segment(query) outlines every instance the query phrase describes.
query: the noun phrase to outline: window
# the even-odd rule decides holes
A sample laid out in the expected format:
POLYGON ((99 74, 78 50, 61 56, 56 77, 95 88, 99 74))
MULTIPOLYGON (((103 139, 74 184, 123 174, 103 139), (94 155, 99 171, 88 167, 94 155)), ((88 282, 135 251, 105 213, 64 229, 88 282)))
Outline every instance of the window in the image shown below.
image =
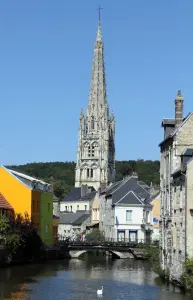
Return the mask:
POLYGON ((85 205, 85 212, 87 209, 87 205, 85 205))
POLYGON ((92 116, 91 119, 91 130, 94 130, 94 116, 92 116))
POLYGON ((77 210, 79 210, 79 205, 77 205, 77 210))
POLYGON ((89 145, 88 150, 88 155, 90 158, 91 154, 91 147, 89 145))
POLYGON ((70 209, 72 213, 72 206, 70 206, 70 209))
POLYGON ((91 179, 93 176, 93 169, 91 169, 91 179))
POLYGON ((50 203, 48 203, 48 212, 50 212, 50 203))
POLYGON ((94 157, 95 153, 95 146, 93 144, 92 149, 92 157, 94 157))
POLYGON ((47 225, 46 223, 46 235, 48 235, 49 227, 48 223, 47 225))
POLYGON ((65 206, 65 210, 67 211, 67 206, 65 206))
POLYGON ((89 178, 89 169, 87 169, 87 178, 89 178))
POLYGON ((127 210, 126 213, 126 221, 132 221, 132 210, 127 210))

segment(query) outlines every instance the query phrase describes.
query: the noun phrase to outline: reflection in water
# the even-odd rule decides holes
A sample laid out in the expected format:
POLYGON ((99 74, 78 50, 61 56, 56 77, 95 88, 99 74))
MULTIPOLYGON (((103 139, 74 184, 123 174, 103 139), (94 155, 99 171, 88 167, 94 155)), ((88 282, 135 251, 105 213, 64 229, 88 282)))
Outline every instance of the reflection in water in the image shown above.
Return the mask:
POLYGON ((174 293, 174 288, 167 287, 160 282, 152 271, 148 262, 138 261, 132 259, 128 260, 110 260, 105 257, 93 257, 85 256, 83 260, 73 260, 55 261, 51 263, 25 266, 9 268, 0 270, 0 299, 18 299, 47 300, 52 299, 79 300, 98 299, 96 292, 103 284, 104 292, 103 299, 109 299, 113 300, 117 299, 148 300, 187 300, 192 299, 187 296, 183 295, 178 291, 174 293))

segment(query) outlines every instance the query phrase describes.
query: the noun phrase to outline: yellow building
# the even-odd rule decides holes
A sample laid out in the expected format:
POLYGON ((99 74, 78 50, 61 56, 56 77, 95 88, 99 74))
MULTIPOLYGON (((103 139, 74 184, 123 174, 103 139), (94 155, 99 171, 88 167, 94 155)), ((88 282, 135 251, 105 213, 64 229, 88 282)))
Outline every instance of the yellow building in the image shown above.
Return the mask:
POLYGON ((159 228, 160 212, 160 204, 161 202, 160 191, 158 192, 152 196, 151 200, 152 210, 152 214, 153 230, 152 239, 155 240, 159 240, 159 228))
POLYGON ((92 214, 91 221, 92 225, 96 225, 95 224, 99 223, 99 193, 96 193, 96 194, 92 203, 92 214))
POLYGON ((15 214, 27 215, 37 229, 39 234, 43 241, 47 244, 53 244, 53 201, 52 186, 47 183, 27 175, 9 169, 3 166, 0 166, 0 192, 5 198, 14 210, 15 214))

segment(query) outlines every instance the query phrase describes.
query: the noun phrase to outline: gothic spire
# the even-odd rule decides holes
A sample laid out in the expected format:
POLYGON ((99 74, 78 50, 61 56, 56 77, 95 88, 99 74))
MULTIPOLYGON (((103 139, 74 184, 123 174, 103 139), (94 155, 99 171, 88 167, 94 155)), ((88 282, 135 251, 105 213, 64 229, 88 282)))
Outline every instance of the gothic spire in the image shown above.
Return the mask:
POLYGON ((90 109, 91 107, 98 111, 99 115, 101 113, 100 110, 104 108, 104 107, 107 103, 106 98, 106 80, 105 75, 104 54, 104 47, 102 37, 101 25, 99 21, 98 25, 97 34, 95 43, 94 48, 94 54, 92 68, 92 75, 90 87, 89 101, 89 105, 90 109))
POLYGON ((102 42, 102 36, 101 25, 99 21, 98 25, 97 34, 96 41, 101 42, 102 42))

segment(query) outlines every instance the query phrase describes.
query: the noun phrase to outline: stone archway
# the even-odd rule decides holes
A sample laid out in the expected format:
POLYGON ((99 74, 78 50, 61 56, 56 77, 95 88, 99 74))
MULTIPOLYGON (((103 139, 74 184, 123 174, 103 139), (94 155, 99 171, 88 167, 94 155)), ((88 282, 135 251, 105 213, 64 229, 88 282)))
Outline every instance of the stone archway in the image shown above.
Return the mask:
MULTIPOLYGON (((134 258, 133 254, 129 252, 122 252, 118 251, 106 250, 107 251, 116 257, 122 259, 130 258, 134 258)), ((90 249, 88 250, 71 250, 69 253, 70 257, 73 258, 77 258, 81 256, 83 254, 87 252, 91 252, 92 250, 90 249)))

